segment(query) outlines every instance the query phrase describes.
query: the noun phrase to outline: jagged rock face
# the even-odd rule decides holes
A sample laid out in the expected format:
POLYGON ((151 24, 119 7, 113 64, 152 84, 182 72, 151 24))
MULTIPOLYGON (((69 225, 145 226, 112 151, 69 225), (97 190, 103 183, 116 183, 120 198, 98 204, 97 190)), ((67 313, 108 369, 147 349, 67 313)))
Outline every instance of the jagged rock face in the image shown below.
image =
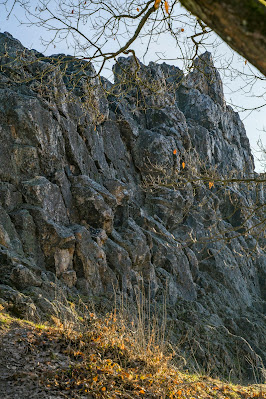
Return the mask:
MULTIPOLYGON (((115 84, 92 77, 95 71, 89 64, 80 71, 81 63, 70 57, 59 56, 44 60, 40 54, 26 49, 8 34, 0 34, 0 264, 0 297, 5 305, 17 315, 51 315, 55 285, 73 297, 79 294, 90 296, 112 295, 115 290, 132 302, 141 286, 148 290, 152 302, 162 302, 166 296, 173 341, 182 340, 182 348, 189 360, 197 359, 198 364, 219 373, 252 379, 252 366, 261 366, 261 359, 265 358, 265 292, 266 258, 260 243, 252 236, 238 234, 247 208, 257 201, 255 188, 248 190, 236 184, 212 189, 202 181, 189 181, 190 162, 198 157, 198 169, 216 167, 221 175, 234 170, 236 175, 247 176, 255 169, 245 130, 239 116, 224 101, 222 83, 218 72, 214 69, 210 54, 206 53, 196 61, 196 68, 186 78, 176 66, 150 64, 136 69, 132 58, 120 58, 114 68, 115 84), (164 176, 177 178, 177 173, 187 181, 182 186, 164 185, 164 176), (73 91, 73 78, 78 70, 80 78, 73 91), (157 181, 154 186, 144 186, 147 181, 157 181), (255 247, 253 257, 247 254, 255 247), (239 204, 236 213, 233 204, 239 204)), ((250 227, 259 220, 255 214, 249 221, 250 227)))

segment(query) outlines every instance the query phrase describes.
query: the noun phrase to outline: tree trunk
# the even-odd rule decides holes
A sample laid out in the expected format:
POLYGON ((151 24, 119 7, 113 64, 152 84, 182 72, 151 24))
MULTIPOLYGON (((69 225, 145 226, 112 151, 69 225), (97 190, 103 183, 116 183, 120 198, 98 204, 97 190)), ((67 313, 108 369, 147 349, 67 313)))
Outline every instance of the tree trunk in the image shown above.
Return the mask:
POLYGON ((240 54, 265 75, 266 75, 266 6, 259 0, 233 0, 229 1, 219 0, 180 0, 180 3, 189 11, 200 19, 212 29, 232 48, 240 54))

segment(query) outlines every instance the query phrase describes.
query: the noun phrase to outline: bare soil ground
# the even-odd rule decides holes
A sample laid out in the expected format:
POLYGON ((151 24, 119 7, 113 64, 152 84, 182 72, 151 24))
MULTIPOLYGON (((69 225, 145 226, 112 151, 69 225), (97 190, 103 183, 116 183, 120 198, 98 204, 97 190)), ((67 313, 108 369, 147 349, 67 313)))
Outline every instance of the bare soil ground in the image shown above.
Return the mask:
POLYGON ((123 342, 121 332, 111 320, 97 319, 83 336, 80 332, 67 333, 62 327, 38 325, 12 317, 6 313, 0 311, 0 399, 57 399, 61 398, 84 399, 133 399, 137 398, 150 399, 249 399, 253 398, 266 399, 266 388, 262 385, 243 386, 230 384, 204 376, 198 376, 182 373, 161 360, 156 360, 156 352, 149 358, 147 354, 143 354, 142 359, 137 352, 136 342, 125 339, 123 342))
POLYGON ((56 352, 60 349, 58 342, 48 339, 45 331, 37 329, 29 324, 15 321, 9 323, 7 320, 8 326, 0 327, 0 399, 53 399, 70 397, 71 395, 56 391, 51 387, 46 387, 43 383, 46 376, 52 371, 59 369, 61 370, 66 369, 70 366, 69 356, 65 354, 56 352))

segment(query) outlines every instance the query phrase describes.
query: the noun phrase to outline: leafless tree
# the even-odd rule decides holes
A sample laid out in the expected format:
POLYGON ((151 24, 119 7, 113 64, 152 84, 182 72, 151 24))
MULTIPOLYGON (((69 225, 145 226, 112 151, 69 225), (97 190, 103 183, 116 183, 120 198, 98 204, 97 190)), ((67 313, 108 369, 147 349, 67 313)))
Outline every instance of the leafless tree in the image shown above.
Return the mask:
MULTIPOLYGON (((117 60, 120 55, 131 54, 135 61, 133 85, 148 86, 148 92, 157 92, 157 84, 141 78, 139 72, 140 67, 139 56, 134 46, 137 40, 143 42, 145 46, 142 56, 145 57, 153 43, 163 41, 170 37, 176 49, 174 60, 183 62, 183 69, 187 72, 193 68, 196 57, 210 46, 215 53, 219 45, 208 25, 219 33, 227 43, 246 57, 242 70, 235 69, 230 58, 219 63, 219 71, 232 80, 237 76, 243 81, 242 90, 249 94, 256 84, 265 82, 265 77, 254 69, 247 63, 249 59, 261 72, 265 72, 265 25, 265 0, 254 0, 255 7, 250 11, 249 2, 232 1, 229 6, 217 1, 206 7, 207 2, 186 1, 138 0, 94 0, 88 1, 82 0, 39 0, 33 4, 30 0, 0 0, 0 5, 5 6, 9 15, 16 14, 17 8, 22 8, 25 13, 20 22, 28 26, 38 26, 41 32, 46 32, 42 40, 46 49, 56 47, 62 41, 70 43, 72 56, 80 61, 80 70, 75 73, 71 83, 74 91, 83 77, 82 72, 92 63, 94 67, 89 75, 88 85, 93 85, 94 80, 98 78, 112 62, 117 60), (182 3, 198 17, 192 16, 180 7, 182 3), (256 49, 251 49, 249 40, 256 49), (237 23, 231 22, 233 17, 237 23), (225 23, 225 13, 228 17, 225 23)), ((265 174, 239 177, 235 177, 233 172, 227 176, 220 176, 217 171, 204 166, 201 160, 195 167, 191 158, 189 172, 169 177, 165 171, 161 171, 156 178, 150 176, 144 183, 144 188, 153 190, 165 186, 169 186, 180 189, 189 185, 203 184, 212 189, 223 191, 225 196, 231 196, 230 186, 240 185, 247 190, 249 186, 260 187, 265 184, 265 174)), ((237 235, 256 231, 257 236, 265 235, 265 205, 256 199, 253 203, 245 204, 246 213, 240 226, 234 226, 231 233, 237 235), (253 222, 259 213, 263 222, 253 222)), ((44 75, 49 76, 52 70, 60 67, 61 71, 68 67, 69 57, 56 57, 38 76, 41 83, 44 75)), ((261 88, 257 96, 261 98, 262 103, 254 108, 265 107, 265 91, 261 88)), ((47 77, 45 87, 40 83, 37 89, 49 97, 49 93, 44 93, 47 87, 47 77)), ((29 59, 18 54, 20 65, 29 63, 29 59)), ((239 205, 232 200, 232 215, 239 211, 239 205)), ((169 59, 162 51, 156 55, 158 61, 169 59)), ((110 90, 117 95, 126 95, 114 85, 110 90)), ((125 87, 129 91, 129 78, 126 74, 125 87)), ((26 80, 31 78, 25 73, 18 78, 26 80)), ((146 107, 143 101, 139 106, 146 107)), ((217 63, 221 57, 217 55, 217 63)), ((94 102, 89 101, 89 107, 94 102)))
MULTIPOLYGON (((238 37, 238 41, 246 47, 248 40, 251 20, 254 33, 251 37, 253 47, 260 52, 261 64, 266 58, 262 55, 265 48, 265 31, 263 34, 263 23, 265 19, 265 0, 253 0, 256 5, 255 10, 250 12, 248 1, 238 6, 241 11, 238 18, 236 4, 240 1, 234 0, 230 6, 219 6, 220 2, 214 2, 210 9, 214 15, 219 14, 221 20, 225 13, 229 15, 227 28, 230 33, 226 36, 222 34, 224 41, 246 57, 242 70, 232 67, 232 57, 225 58, 223 53, 218 50, 220 42, 214 36, 208 25, 220 32, 213 22, 213 17, 210 12, 206 20, 200 15, 196 18, 181 7, 179 3, 183 4, 195 14, 200 14, 203 6, 194 7, 197 2, 153 0, 146 1, 140 0, 116 1, 108 0, 77 1, 69 0, 39 0, 33 3, 28 0, 0 0, 0 5, 4 6, 8 16, 24 11, 24 17, 20 17, 21 23, 28 27, 35 26, 40 28, 40 32, 43 36, 42 41, 45 49, 56 48, 61 41, 69 44, 71 54, 79 59, 92 62, 96 70, 95 75, 101 75, 120 55, 132 54, 137 62, 137 58, 145 58, 151 46, 155 43, 160 44, 159 48, 163 48, 166 41, 170 40, 174 50, 172 61, 182 63, 182 70, 189 71, 193 66, 193 62, 197 55, 210 47, 213 54, 217 48, 217 65, 225 80, 229 82, 237 78, 242 81, 240 85, 242 91, 247 95, 261 99, 260 103, 250 107, 250 111, 265 107, 265 90, 262 86, 265 81, 264 77, 247 63, 249 56, 245 51, 239 50, 235 43, 233 34, 236 23, 230 24, 231 18, 235 18, 236 22, 243 25, 244 33, 238 37), (260 46, 255 46, 256 29, 260 32, 260 46), (248 13, 247 20, 239 21, 243 10, 248 13), (135 48, 141 43, 145 46, 141 54, 135 48), (254 17, 258 21, 255 30, 254 24, 254 17)), ((154 61, 169 60, 167 52, 161 50, 154 53, 154 61)), ((265 73, 259 61, 254 63, 254 57, 252 52, 251 62, 265 73)), ((248 111, 245 107, 238 106, 237 111, 248 111)))

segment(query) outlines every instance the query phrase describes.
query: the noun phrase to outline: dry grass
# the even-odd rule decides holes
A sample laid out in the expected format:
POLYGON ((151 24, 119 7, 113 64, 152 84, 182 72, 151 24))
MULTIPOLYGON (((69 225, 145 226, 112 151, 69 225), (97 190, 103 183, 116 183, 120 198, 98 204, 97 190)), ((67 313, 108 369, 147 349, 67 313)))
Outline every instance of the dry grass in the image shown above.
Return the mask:
POLYGON ((32 357, 38 353, 38 358, 43 351, 50 353, 48 365, 44 364, 38 380, 45 392, 57 393, 59 397, 76 398, 147 398, 183 399, 216 398, 221 399, 266 398, 266 391, 263 385, 242 386, 232 385, 212 378, 181 372, 172 365, 171 361, 174 351, 164 340, 164 323, 158 324, 155 318, 148 320, 148 325, 144 320, 144 313, 140 310, 136 319, 129 320, 122 311, 115 310, 107 315, 100 317, 83 305, 76 307, 71 303, 63 318, 57 317, 52 318, 54 325, 46 326, 42 325, 38 326, 15 319, 4 313, 0 312, 0 323, 2 334, 7 330, 12 328, 12 322, 27 330, 27 344, 31 349, 32 357))

